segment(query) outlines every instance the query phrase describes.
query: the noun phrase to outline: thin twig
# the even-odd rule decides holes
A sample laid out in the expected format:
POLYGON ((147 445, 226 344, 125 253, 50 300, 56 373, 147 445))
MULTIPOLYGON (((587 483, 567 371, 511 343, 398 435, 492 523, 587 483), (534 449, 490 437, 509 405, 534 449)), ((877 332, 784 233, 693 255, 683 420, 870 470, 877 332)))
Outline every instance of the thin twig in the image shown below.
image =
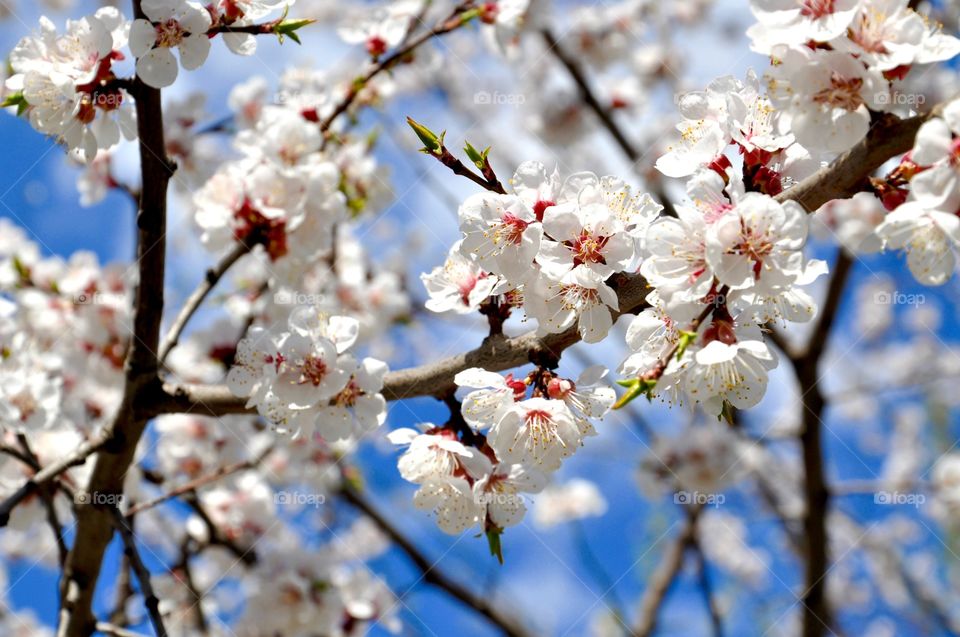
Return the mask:
POLYGON ((436 586, 477 612, 510 637, 527 637, 531 635, 516 619, 505 614, 500 608, 481 596, 476 594, 438 569, 436 563, 428 558, 395 526, 378 510, 357 491, 348 485, 344 485, 340 492, 344 499, 371 519, 415 565, 421 571, 423 581, 436 586))
POLYGON ((686 518, 679 532, 664 552, 659 563, 649 578, 641 601, 637 619, 632 632, 632 637, 649 637, 655 630, 660 609, 682 566, 686 549, 695 537, 697 520, 701 509, 700 505, 691 505, 686 511, 686 518))
POLYGON ((130 518, 143 511, 157 506, 167 501, 195 491, 201 487, 233 474, 254 468, 261 463, 264 458, 272 452, 273 447, 269 447, 253 458, 220 467, 212 473, 201 476, 183 484, 151 500, 143 502, 129 508, 125 517, 130 518))
MULTIPOLYGON (((54 535, 58 550, 59 563, 62 568, 65 563, 69 550, 66 543, 64 531, 57 512, 55 499, 57 490, 55 485, 45 484, 40 489, 40 495, 46 511, 48 524, 54 535)), ((19 432, 17 439, 23 450, 25 457, 33 468, 38 471, 41 467, 38 458, 31 448, 25 434, 19 432)))
POLYGON ((160 365, 163 365, 171 350, 176 346, 183 331, 189 321, 215 286, 231 267, 242 257, 251 251, 252 246, 239 240, 231 249, 214 267, 208 269, 203 279, 188 298, 160 346, 158 357, 160 365))
POLYGON ((167 637, 167 632, 159 608, 159 600, 154 591, 151 583, 150 574, 143 562, 137 549, 135 537, 127 519, 116 506, 110 506, 109 511, 112 517, 115 528, 120 535, 124 546, 124 552, 128 559, 132 570, 138 582, 142 596, 157 637, 167 637))

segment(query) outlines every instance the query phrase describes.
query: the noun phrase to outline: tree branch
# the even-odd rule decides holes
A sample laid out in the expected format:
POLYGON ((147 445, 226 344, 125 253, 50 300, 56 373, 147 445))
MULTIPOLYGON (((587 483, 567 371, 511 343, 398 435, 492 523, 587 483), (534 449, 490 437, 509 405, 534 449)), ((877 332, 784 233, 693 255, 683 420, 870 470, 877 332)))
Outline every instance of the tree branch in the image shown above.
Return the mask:
POLYGON ((128 509, 125 517, 130 518, 143 511, 159 505, 167 501, 197 490, 199 488, 229 475, 254 468, 273 451, 273 447, 269 447, 255 457, 221 467, 211 473, 187 482, 152 500, 140 503, 128 509))
POLYGON ((813 329, 810 341, 801 355, 788 357, 795 370, 803 407, 802 428, 800 435, 804 470, 804 491, 807 508, 803 521, 803 536, 806 555, 804 592, 802 598, 803 608, 802 633, 803 637, 820 637, 832 626, 832 615, 826 595, 826 578, 829 567, 829 540, 826 525, 829 503, 829 492, 826 483, 821 435, 821 421, 826 402, 819 386, 819 364, 837 316, 844 287, 852 267, 852 260, 841 247, 834 264, 833 273, 818 320, 813 329))
MULTIPOLYGON (((139 277, 134 304, 133 336, 126 362, 123 398, 108 432, 108 437, 98 454, 85 491, 100 498, 106 496, 121 497, 124 479, 149 416, 143 405, 153 401, 152 397, 160 393, 157 356, 164 298, 166 205, 168 181, 176 167, 166 158, 160 90, 147 86, 136 76, 133 89, 135 95, 142 189, 137 218, 137 256, 139 277)), ((96 627, 92 603, 106 547, 114 534, 109 511, 89 503, 76 506, 77 524, 74 545, 68 556, 61 583, 61 605, 57 633, 58 637, 87 637, 96 627)), ((134 18, 145 18, 140 0, 133 0, 134 18)))
POLYGON ((658 565, 649 579, 641 601, 637 620, 634 625, 631 637, 648 637, 655 631, 659 610, 682 566, 686 549, 695 538, 697 521, 701 509, 700 505, 691 505, 686 512, 687 516, 678 534, 664 552, 658 565))
POLYGON ((149 615, 157 637, 166 637, 167 633, 159 609, 159 600, 154 591, 150 579, 150 574, 143 562, 136 547, 136 543, 133 531, 129 524, 127 519, 116 506, 109 506, 109 512, 112 517, 115 528, 120 535, 124 545, 124 552, 136 577, 149 615))
POLYGON ((160 366, 164 363, 171 350, 176 346, 186 325, 212 290, 231 267, 243 256, 250 252, 253 246, 238 241, 226 255, 213 267, 207 270, 204 278, 198 285, 187 300, 160 346, 158 357, 160 366))
POLYGON ((512 617, 505 615, 485 598, 474 593, 442 572, 398 529, 379 511, 356 490, 345 484, 340 492, 344 499, 371 519, 397 546, 414 564, 420 571, 424 581, 436 586, 480 614, 509 637, 530 637, 530 633, 512 617))
MULTIPOLYGON (((490 337, 474 350, 425 365, 391 372, 386 375, 382 392, 388 400, 398 400, 420 396, 443 397, 456 389, 453 378, 458 372, 471 367, 480 367, 492 371, 504 371, 544 357, 558 358, 563 351, 581 339, 575 326, 557 334, 551 334, 541 338, 532 333, 512 338, 498 336, 490 337)), ((153 407, 155 414, 193 412, 216 415, 256 412, 246 407, 246 399, 234 397, 226 386, 166 384, 164 394, 153 407)), ((620 299, 620 314, 640 312, 646 305, 645 298, 650 289, 640 275, 618 275, 612 284, 620 299)))

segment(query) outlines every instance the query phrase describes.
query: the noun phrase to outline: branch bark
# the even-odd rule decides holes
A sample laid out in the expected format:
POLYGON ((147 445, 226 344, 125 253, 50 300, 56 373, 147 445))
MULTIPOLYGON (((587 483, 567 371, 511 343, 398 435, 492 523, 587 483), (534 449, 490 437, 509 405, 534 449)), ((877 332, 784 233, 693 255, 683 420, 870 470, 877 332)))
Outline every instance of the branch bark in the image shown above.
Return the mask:
MULTIPOLYGON (((398 400, 421 396, 445 397, 456 389, 453 379, 456 373, 471 367, 480 367, 492 371, 502 371, 545 358, 558 359, 563 351, 581 339, 575 326, 561 333, 538 337, 532 332, 512 339, 499 336, 489 337, 476 349, 425 365, 391 372, 386 375, 382 392, 388 400, 398 400)), ((155 414, 193 412, 217 416, 230 414, 255 413, 255 410, 246 408, 246 399, 234 397, 225 386, 178 384, 170 384, 164 387, 164 394, 154 406, 155 414)), ((649 289, 645 280, 640 275, 621 275, 612 283, 621 301, 619 314, 640 312, 646 305, 645 299, 649 289)))
MULTIPOLYGON (((168 182, 176 167, 166 158, 160 90, 148 86, 137 77, 132 88, 136 106, 142 188, 137 219, 138 234, 137 255, 139 276, 134 307, 133 337, 125 366, 125 381, 122 401, 105 441, 97 456, 86 490, 99 498, 107 496, 122 497, 124 479, 150 414, 143 406, 160 393, 157 355, 164 297, 166 203, 168 182)), ((90 502, 76 506, 77 524, 74 545, 68 556, 61 583, 61 605, 57 633, 58 637, 87 637, 97 628, 92 603, 105 551, 114 531, 109 511, 90 502)), ((133 0, 135 18, 145 18, 140 0, 133 0)))
POLYGON ((818 321, 813 329, 811 339, 802 355, 789 359, 795 369, 803 406, 802 429, 800 436, 805 479, 804 490, 807 508, 803 521, 804 543, 806 557, 803 602, 802 633, 803 637, 819 637, 829 631, 833 620, 826 594, 826 579, 829 568, 829 541, 826 523, 829 505, 829 493, 826 482, 821 434, 821 421, 826 402, 819 386, 819 364, 837 316, 844 287, 852 267, 852 261, 841 247, 833 268, 833 273, 818 321))

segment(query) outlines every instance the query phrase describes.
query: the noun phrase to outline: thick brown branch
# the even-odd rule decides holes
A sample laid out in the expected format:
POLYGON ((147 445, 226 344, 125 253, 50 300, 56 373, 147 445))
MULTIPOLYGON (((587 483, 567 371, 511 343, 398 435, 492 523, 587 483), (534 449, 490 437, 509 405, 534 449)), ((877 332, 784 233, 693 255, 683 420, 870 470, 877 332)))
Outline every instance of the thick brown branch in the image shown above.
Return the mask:
POLYGON ((941 110, 939 106, 930 113, 902 120, 891 114, 880 115, 865 138, 830 164, 778 195, 776 199, 780 201, 793 200, 801 204, 811 214, 824 204, 834 199, 846 198, 863 189, 867 179, 874 171, 891 158, 908 151, 913 145, 916 134, 922 123, 941 110))
POLYGON ((429 559, 398 529, 378 510, 358 492, 350 486, 344 486, 339 493, 350 503, 371 519, 415 565, 421 573, 423 581, 436 586, 463 603, 487 619, 509 637, 527 637, 531 635, 516 619, 505 614, 488 600, 482 596, 476 594, 438 569, 435 563, 429 559))
MULTIPOLYGON (((108 438, 99 452, 86 489, 96 499, 111 497, 118 501, 122 494, 124 479, 149 416, 143 405, 152 401, 159 388, 157 355, 164 296, 166 204, 168 182, 175 168, 166 157, 160 91, 145 84, 137 77, 133 89, 135 94, 142 189, 137 217, 138 238, 137 244, 138 282, 134 304, 133 336, 125 367, 125 381, 122 401, 108 432, 108 438)), ((77 515, 76 537, 61 580, 61 605, 57 637, 87 637, 97 626, 91 607, 106 547, 113 536, 113 527, 109 511, 87 502, 76 507, 77 515)), ((145 18, 139 0, 133 0, 135 18, 145 18)))
MULTIPOLYGON (((497 336, 488 338, 476 349, 425 365, 387 373, 382 394, 390 401, 422 396, 444 397, 456 389, 453 378, 458 372, 471 367, 480 367, 492 371, 503 371, 545 358, 557 359, 564 350, 581 339, 575 326, 565 331, 540 338, 532 333, 512 338, 497 336)), ((233 396, 225 386, 182 385, 168 384, 163 395, 155 406, 155 413, 171 413, 192 412, 214 415, 255 413, 246 407, 246 400, 233 396)), ((645 299, 649 289, 644 279, 638 275, 622 275, 612 283, 620 299, 620 313, 637 313, 645 307, 645 299)))

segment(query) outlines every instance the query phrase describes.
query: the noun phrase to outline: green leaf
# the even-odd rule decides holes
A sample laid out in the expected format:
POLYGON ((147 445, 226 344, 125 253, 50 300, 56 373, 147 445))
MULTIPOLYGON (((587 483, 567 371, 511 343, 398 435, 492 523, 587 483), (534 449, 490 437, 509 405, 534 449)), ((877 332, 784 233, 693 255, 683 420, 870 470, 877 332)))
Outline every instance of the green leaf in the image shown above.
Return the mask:
POLYGON ((696 337, 696 333, 682 330, 678 331, 680 336, 676 357, 676 361, 680 361, 686 350, 696 337))
POLYGON ((429 154, 440 154, 443 144, 443 139, 445 131, 441 133, 439 138, 435 133, 425 126, 417 122, 410 117, 407 117, 407 122, 414 131, 420 140, 424 145, 423 151, 429 154))
POLYGON ((612 407, 614 410, 622 408, 641 395, 645 395, 649 401, 652 397, 652 393, 657 383, 656 380, 633 378, 634 379, 617 380, 616 383, 628 389, 612 407))
POLYGON ((480 169, 482 169, 484 164, 484 155, 478 151, 467 141, 465 141, 465 146, 464 151, 472 162, 480 169))
POLYGON ((298 44, 302 43, 296 31, 317 21, 313 19, 285 19, 286 11, 283 17, 273 27, 273 32, 277 35, 280 42, 282 44, 284 37, 287 36, 298 44))
POLYGON ((502 550, 501 536, 504 529, 494 526, 486 530, 485 533, 490 551, 491 555, 496 557, 502 566, 504 562, 502 550))
POLYGON ((22 92, 17 92, 9 95, 0 103, 0 107, 4 108, 13 106, 17 106, 17 116, 22 115, 25 110, 29 107, 29 105, 24 97, 22 92))

